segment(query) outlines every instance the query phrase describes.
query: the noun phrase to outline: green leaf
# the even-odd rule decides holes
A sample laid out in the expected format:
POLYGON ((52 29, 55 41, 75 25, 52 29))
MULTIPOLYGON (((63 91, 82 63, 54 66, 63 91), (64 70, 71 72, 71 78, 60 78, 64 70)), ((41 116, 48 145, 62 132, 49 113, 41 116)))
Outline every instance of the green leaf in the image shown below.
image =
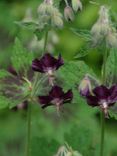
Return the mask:
POLYGON ((9 76, 11 74, 9 72, 3 69, 1 69, 0 72, 0 79, 2 79, 9 76))
POLYGON ((90 49, 92 49, 92 47, 88 45, 84 46, 82 46, 84 47, 80 49, 74 58, 77 59, 82 58, 80 57, 84 57, 90 53, 90 49))
POLYGON ((0 95, 0 109, 3 109, 8 107, 11 101, 9 101, 11 100, 2 95, 0 95))
POLYGON ((71 61, 67 63, 65 63, 65 64, 58 72, 58 76, 62 79, 64 85, 70 88, 71 87, 75 86, 75 85, 80 83, 80 82, 87 73, 93 75, 94 75, 93 71, 87 66, 89 65, 87 65, 82 61, 77 61, 73 62, 75 61, 71 61))
POLYGON ((110 86, 115 83, 117 83, 117 49, 116 48, 112 48, 110 51, 110 54, 107 60, 106 67, 106 78, 108 86, 110 86))
POLYGON ((61 0, 54 0, 54 6, 58 8, 59 8, 61 0))
POLYGON ((91 34, 89 30, 81 29, 70 28, 73 33, 82 38, 86 40, 87 41, 91 41, 92 39, 92 38, 91 34))
POLYGON ((12 63, 12 64, 14 68, 17 72, 22 69, 24 69, 24 71, 28 70, 31 65, 33 57, 33 54, 31 52, 27 52, 27 51, 23 46, 19 39, 17 38, 16 37, 15 42, 12 55, 11 59, 12 63))
POLYGON ((31 142, 32 145, 31 150, 32 148, 31 152, 31 156, 53 156, 56 152, 59 146, 59 143, 57 141, 53 140, 47 141, 47 138, 45 138, 33 137, 32 141, 31 142))
POLYGON ((115 106, 109 110, 109 117, 114 118, 116 121, 117 119, 117 112, 116 108, 117 106, 115 106))
MULTIPOLYGON (((99 143, 99 139, 97 139, 92 137, 94 137, 94 135, 93 130, 92 132, 88 126, 84 124, 85 125, 81 124, 77 124, 79 125, 76 125, 72 128, 70 133, 66 134, 65 135, 65 139, 68 143, 69 145, 73 147, 74 150, 78 150, 81 154, 82 153, 83 156, 92 156, 96 155, 96 154, 98 151, 99 145, 96 145, 99 143), (93 140, 94 139, 94 140, 96 139, 96 141, 94 144, 93 140)), ((98 154, 99 156, 99 153, 98 154)))
POLYGON ((39 26, 36 22, 25 22, 21 21, 23 22, 16 22, 14 23, 18 25, 18 26, 27 28, 27 29, 35 31, 39 26))
POLYGON ((34 33, 37 37, 39 41, 40 40, 43 38, 45 31, 44 29, 40 30, 41 29, 36 29, 34 33))

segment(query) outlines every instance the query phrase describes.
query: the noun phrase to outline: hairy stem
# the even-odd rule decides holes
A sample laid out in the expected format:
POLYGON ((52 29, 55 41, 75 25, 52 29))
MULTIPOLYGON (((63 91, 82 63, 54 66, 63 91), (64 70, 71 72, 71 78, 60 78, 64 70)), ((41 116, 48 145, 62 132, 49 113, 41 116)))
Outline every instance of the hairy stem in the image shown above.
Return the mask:
MULTIPOLYGON (((104 154, 104 145, 105 131, 105 115, 103 111, 99 112, 102 114, 100 115, 101 121, 101 134, 100 149, 100 156, 103 156, 104 154)), ((102 84, 106 84, 106 64, 108 52, 106 47, 105 53, 104 51, 103 61, 102 76, 102 84)))
POLYGON ((106 82, 106 64, 108 52, 106 47, 105 53, 104 51, 103 62, 102 76, 102 83, 105 84, 106 82))
POLYGON ((45 34, 44 47, 44 53, 46 50, 48 37, 48 32, 47 30, 45 34))
POLYGON ((67 7, 68 5, 69 7, 68 1, 66 0, 64 0, 67 7))
POLYGON ((27 120, 27 141, 26 152, 26 156, 30 156, 31 148, 30 144, 31 140, 31 105, 29 102, 28 107, 27 120))
POLYGON ((105 129, 105 116, 103 111, 102 110, 100 115, 101 117, 101 136, 100 149, 100 156, 103 156, 104 152, 104 143, 105 129))

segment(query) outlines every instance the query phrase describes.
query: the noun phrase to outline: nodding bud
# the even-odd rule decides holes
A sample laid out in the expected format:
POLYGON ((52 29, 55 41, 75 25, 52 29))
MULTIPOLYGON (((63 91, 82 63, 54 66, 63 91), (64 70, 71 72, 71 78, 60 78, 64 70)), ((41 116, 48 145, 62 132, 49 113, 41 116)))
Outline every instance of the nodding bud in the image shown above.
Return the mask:
POLYGON ((80 0, 72 0, 72 7, 75 12, 80 11, 82 11, 82 4, 80 0))
POLYGON ((79 86, 80 95, 83 96, 88 96, 91 92, 91 83, 88 77, 89 76, 85 76, 81 82, 79 86))
POLYGON ((49 4, 53 5, 53 0, 45 0, 43 1, 47 4, 49 4))
POLYGON ((107 12, 109 11, 105 6, 101 6, 99 12, 99 17, 97 21, 93 26, 91 30, 92 38, 92 40, 94 44, 101 43, 102 41, 103 40, 104 40, 111 28, 110 25, 109 13, 107 12))
POLYGON ((106 39, 107 46, 112 48, 116 48, 117 46, 117 32, 115 31, 110 31, 107 36, 106 39))
POLYGON ((64 16, 67 22, 68 21, 73 21, 74 19, 74 14, 72 8, 70 6, 66 6, 64 9, 64 16))
POLYGON ((53 15, 51 19, 51 23, 53 27, 62 28, 63 26, 63 21, 61 17, 56 15, 53 15))

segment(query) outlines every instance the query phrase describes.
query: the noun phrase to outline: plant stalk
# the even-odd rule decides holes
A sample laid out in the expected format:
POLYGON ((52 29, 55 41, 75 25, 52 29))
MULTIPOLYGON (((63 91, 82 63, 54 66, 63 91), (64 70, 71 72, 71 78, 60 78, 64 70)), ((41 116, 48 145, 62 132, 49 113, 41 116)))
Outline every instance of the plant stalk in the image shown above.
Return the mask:
POLYGON ((29 102, 28 107, 27 120, 27 141, 26 152, 26 156, 30 156, 31 148, 30 144, 31 140, 31 105, 29 102))
MULTIPOLYGON (((101 110, 100 114, 101 122, 101 134, 100 149, 100 156, 104 156, 104 145, 105 131, 105 115, 103 111, 101 110)), ((102 76, 102 84, 106 84, 106 64, 108 52, 106 47, 105 53, 104 51, 103 61, 102 76)))
POLYGON ((47 30, 45 34, 44 47, 44 53, 46 50, 48 37, 48 32, 47 30))
MULTIPOLYGON (((26 156, 30 156, 31 152, 31 144, 30 146, 31 140, 31 103, 29 103, 28 106, 27 121, 27 139, 26 152, 26 156)), ((35 97, 37 87, 41 80, 40 79, 40 75, 38 72, 37 74, 34 81, 33 85, 33 89, 31 93, 31 98, 30 96, 31 100, 32 102, 33 100, 34 95, 35 97)), ((46 50, 47 43, 48 37, 48 31, 46 31, 44 45, 44 53, 46 50)))

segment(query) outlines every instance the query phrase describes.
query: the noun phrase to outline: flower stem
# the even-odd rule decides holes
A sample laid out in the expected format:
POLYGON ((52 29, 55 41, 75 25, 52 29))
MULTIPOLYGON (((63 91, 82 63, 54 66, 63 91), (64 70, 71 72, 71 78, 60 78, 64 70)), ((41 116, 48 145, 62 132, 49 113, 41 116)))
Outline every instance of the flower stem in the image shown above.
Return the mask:
POLYGON ((103 156, 104 150, 104 144, 105 130, 105 118, 104 113, 105 112, 101 111, 101 136, 100 149, 100 156, 103 156))
POLYGON ((28 107, 27 120, 27 141, 26 152, 26 156, 30 156, 31 148, 30 144, 31 140, 31 105, 29 102, 28 107))
MULTIPOLYGON (((103 156, 104 154, 104 145, 105 131, 105 115, 103 111, 101 110, 100 114, 101 113, 100 117, 101 119, 101 134, 100 149, 100 156, 103 156)), ((106 84, 106 64, 108 52, 106 47, 105 53, 104 51, 103 61, 102 76, 102 84, 106 84)))
POLYGON ((102 83, 105 84, 106 82, 106 64, 108 52, 106 47, 105 53, 104 51, 103 62, 102 76, 102 83))
POLYGON ((44 53, 46 50, 48 37, 48 32, 47 30, 45 34, 44 47, 44 53))
POLYGON ((64 0, 67 7, 68 5, 69 7, 68 1, 66 0, 64 0))

